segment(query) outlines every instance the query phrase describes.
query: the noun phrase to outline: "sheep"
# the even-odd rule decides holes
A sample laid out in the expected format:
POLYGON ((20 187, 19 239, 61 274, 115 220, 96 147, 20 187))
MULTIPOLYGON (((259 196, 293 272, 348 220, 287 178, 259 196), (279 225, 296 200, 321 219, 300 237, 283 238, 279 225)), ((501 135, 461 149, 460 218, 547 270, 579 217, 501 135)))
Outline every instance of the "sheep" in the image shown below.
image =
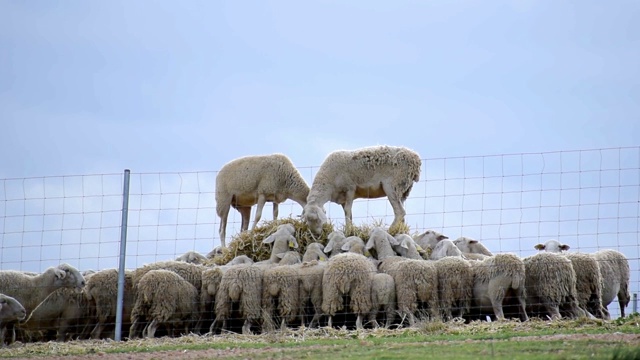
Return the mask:
POLYGON ((207 261, 207 257, 195 251, 189 251, 184 254, 176 258, 175 261, 181 261, 189 263, 198 264, 203 264, 207 261))
POLYGON ((610 315, 607 307, 614 299, 617 296, 620 307, 621 317, 625 317, 625 307, 629 305, 630 297, 629 291, 630 269, 628 259, 621 253, 615 250, 609 249, 603 249, 592 254, 597 261, 601 272, 601 276, 603 280, 602 299, 602 303, 605 318, 609 319, 610 315))
MULTIPOLYGON (((26 311, 23 305, 19 301, 12 297, 4 294, 0 294, 0 347, 4 346, 5 342, 5 336, 8 330, 7 324, 12 324, 16 322, 24 320, 26 317, 26 311)), ((15 339, 15 329, 11 328, 12 335, 12 339, 15 339)))
POLYGON ((429 256, 431 260, 436 260, 441 259, 445 257, 462 257, 463 254, 460 250, 451 240, 446 239, 438 242, 431 252, 430 256, 429 256))
POLYGON ((399 234, 394 237, 400 245, 393 245, 392 247, 397 254, 403 257, 408 258, 421 260, 422 258, 421 253, 425 253, 421 246, 416 243, 412 237, 406 234, 399 234))
POLYGON ((189 282, 173 271, 159 269, 149 271, 142 276, 138 283, 138 294, 131 313, 131 320, 132 324, 129 332, 131 336, 136 336, 136 328, 141 319, 146 318, 151 320, 144 332, 144 337, 153 338, 157 329, 160 324, 171 324, 182 323, 184 327, 184 334, 189 333, 189 324, 197 319, 198 290, 189 282))
MULTIPOLYGON (((50 293, 59 288, 64 287, 71 287, 82 288, 85 284, 84 278, 77 269, 67 263, 63 263, 55 267, 50 267, 40 274, 27 274, 23 272, 14 270, 0 270, 0 293, 13 297, 22 304, 26 311, 28 316, 34 308, 44 300, 50 293)), ((13 336, 6 342, 11 343, 15 341, 15 323, 7 323, 7 327, 12 332, 13 336)))
POLYGON ((222 256, 223 254, 223 247, 221 246, 216 246, 206 255, 207 259, 212 259, 217 256, 222 256))
POLYGON ((361 255, 353 253, 342 253, 332 257, 328 260, 324 270, 322 282, 322 309, 324 314, 328 315, 328 326, 332 328, 332 319, 336 312, 343 309, 343 297, 347 294, 350 298, 350 307, 351 311, 357 314, 356 329, 363 329, 363 317, 371 312, 371 284, 373 276, 376 272, 375 268, 367 258, 361 255))
POLYGON ((584 311, 594 316, 602 319, 606 318, 605 310, 602 304, 602 298, 603 280, 600 267, 597 260, 592 254, 578 253, 570 253, 566 252, 571 246, 563 244, 553 238, 542 244, 538 244, 534 246, 535 249, 552 253, 560 254, 567 257, 571 262, 576 274, 576 285, 578 305, 584 311))
POLYGON ((414 183, 419 181, 422 161, 417 153, 404 147, 380 146, 362 148, 351 151, 335 151, 328 155, 315 176, 307 199, 307 203, 303 208, 302 217, 314 235, 320 235, 327 218, 323 205, 330 201, 342 205, 345 216, 345 225, 352 225, 352 207, 354 199, 363 198, 378 198, 386 196, 394 211, 394 219, 390 227, 398 225, 404 221, 405 214, 404 203, 410 193, 414 183))
POLYGON ((308 327, 313 328, 316 323, 318 323, 323 313, 322 309, 323 295, 322 295, 324 271, 327 261, 319 259, 305 261, 301 264, 297 265, 300 305, 302 326, 305 324, 305 318, 303 312, 305 305, 310 302, 314 312, 313 316, 309 323, 308 327))
POLYGON ((439 259, 434 262, 438 278, 438 295, 442 316, 445 321, 449 321, 454 317, 462 317, 470 311, 471 302, 473 297, 474 279, 473 269, 470 263, 461 257, 451 256, 447 256, 439 259))
POLYGON ((378 326, 377 317, 381 306, 386 319, 384 328, 389 328, 395 319, 396 307, 396 292, 395 281, 391 275, 384 273, 377 273, 373 275, 371 288, 372 306, 369 315, 369 321, 376 329, 378 326))
POLYGON ((291 224, 282 224, 277 227, 277 230, 266 238, 262 240, 262 244, 272 244, 271 254, 269 259, 257 262, 261 264, 277 263, 281 260, 278 255, 286 252, 290 249, 298 249, 299 247, 297 240, 293 235, 295 234, 295 227, 291 224))
POLYGON ((18 324, 20 329, 30 331, 57 331, 56 341, 63 342, 74 337, 76 335, 82 335, 83 329, 88 326, 91 320, 89 303, 86 298, 83 290, 76 288, 69 288, 63 287, 55 290, 51 293, 34 309, 30 312, 29 316, 25 321, 18 324))
POLYGON ((580 317, 585 315, 583 311, 579 308, 577 300, 576 281, 576 273, 569 259, 558 254, 546 252, 541 252, 534 255, 529 256, 523 259, 525 266, 525 284, 527 292, 527 307, 533 312, 545 312, 553 319, 559 319, 562 317, 560 311, 566 309, 570 317, 580 317))
POLYGON ((477 240, 466 237, 460 237, 452 242, 460 249, 463 254, 480 254, 488 256, 493 256, 493 253, 486 248, 482 243, 477 240))
POLYGON ((263 276, 262 296, 263 322, 267 327, 271 324, 270 320, 274 314, 274 307, 277 300, 277 317, 282 318, 281 325, 283 330, 287 323, 292 322, 299 314, 299 286, 298 269, 293 265, 302 263, 298 253, 289 251, 283 255, 279 265, 265 269, 263 276), (282 265, 285 263, 289 265, 282 265))
POLYGON ((324 249, 324 252, 329 254, 330 257, 338 254, 341 252, 341 248, 344 244, 346 242, 346 238, 343 232, 338 230, 335 230, 328 234, 327 238, 328 240, 326 245, 324 249))
MULTIPOLYGON (((100 339, 106 326, 110 324, 115 324, 117 312, 118 269, 104 269, 93 274, 87 281, 84 291, 86 299, 94 304, 96 313, 96 323, 90 334, 92 339, 100 339)), ((133 295, 132 282, 133 272, 130 270, 125 270, 122 315, 122 329, 128 330, 130 325, 131 311, 134 302, 133 295)), ((128 335, 125 331, 123 337, 128 335)))
POLYGON ((398 240, 380 228, 374 228, 371 232, 365 247, 368 251, 375 248, 379 262, 378 270, 392 276, 395 281, 398 311, 402 318, 407 318, 411 327, 416 323, 414 314, 418 308, 418 302, 426 303, 430 318, 434 319, 438 317, 438 286, 437 271, 433 263, 427 261, 403 258, 396 255, 391 245, 399 245, 398 240))
POLYGON ((200 292, 200 317, 195 327, 196 331, 201 331, 205 320, 213 322, 213 311, 215 297, 221 282, 223 273, 225 269, 232 265, 227 265, 210 268, 205 269, 202 273, 202 286, 200 292))
POLYGON ((505 320, 503 306, 504 300, 508 298, 515 298, 517 308, 522 321, 528 321, 528 317, 526 308, 527 290, 525 262, 516 255, 509 253, 504 253, 488 257, 483 260, 468 260, 472 267, 473 275, 473 290, 472 307, 475 313, 483 313, 487 311, 491 311, 497 320, 505 320))
POLYGON ((443 240, 448 239, 448 237, 436 231, 432 230, 428 230, 414 237, 414 242, 426 251, 428 249, 433 249, 439 241, 443 240))
POLYGON ((315 260, 324 261, 328 259, 324 252, 324 246, 320 243, 314 242, 309 244, 308 244, 302 259, 302 262, 307 262, 315 260))
POLYGON ((224 265, 229 266, 231 266, 241 264, 252 264, 254 263, 253 259, 252 259, 246 255, 238 255, 231 260, 226 264, 224 265))
POLYGON ((257 208, 254 221, 251 229, 255 228, 261 217, 264 204, 268 201, 273 203, 273 220, 278 218, 278 204, 290 199, 296 202, 302 207, 306 205, 310 187, 288 157, 282 154, 272 154, 270 155, 261 155, 247 156, 232 160, 221 168, 216 177, 216 187, 215 191, 216 211, 221 220, 219 234, 222 247, 226 247, 225 240, 228 214, 231 206, 241 213, 241 231, 247 231, 250 219, 251 207, 257 203, 257 208))

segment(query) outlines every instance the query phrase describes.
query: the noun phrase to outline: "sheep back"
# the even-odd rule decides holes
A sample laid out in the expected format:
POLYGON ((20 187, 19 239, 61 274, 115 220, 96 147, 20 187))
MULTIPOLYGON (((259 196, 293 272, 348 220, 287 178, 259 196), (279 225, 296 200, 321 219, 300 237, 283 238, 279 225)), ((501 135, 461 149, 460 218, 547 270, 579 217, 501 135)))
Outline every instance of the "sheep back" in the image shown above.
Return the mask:
POLYGON ((322 284, 322 292, 323 296, 322 309, 324 313, 333 316, 338 311, 343 309, 342 297, 345 295, 350 295, 350 308, 352 312, 360 314, 370 313, 371 307, 371 280, 373 275, 376 272, 371 263, 367 258, 361 255, 352 253, 341 253, 329 259, 324 269, 322 284))

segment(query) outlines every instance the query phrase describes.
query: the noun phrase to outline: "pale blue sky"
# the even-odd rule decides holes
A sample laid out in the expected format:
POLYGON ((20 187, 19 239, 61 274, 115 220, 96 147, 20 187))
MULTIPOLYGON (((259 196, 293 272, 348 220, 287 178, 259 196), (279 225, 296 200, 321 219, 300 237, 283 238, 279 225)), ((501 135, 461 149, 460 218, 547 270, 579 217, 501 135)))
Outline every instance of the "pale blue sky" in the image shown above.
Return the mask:
MULTIPOLYGON (((492 250, 531 254, 533 244, 555 236, 582 252, 613 246, 633 258, 633 290, 638 291, 640 154, 637 149, 535 154, 553 151, 638 146, 640 134, 640 3, 633 1, 258 1, 53 2, 0 0, 0 175, 1 182, 2 267, 38 270, 64 259, 85 269, 116 266, 122 169, 132 170, 131 267, 193 249, 206 253, 218 239, 213 197, 215 171, 227 162, 240 156, 278 152, 288 155, 309 182, 326 155, 333 150, 383 144, 408 146, 426 159, 422 178, 407 202, 407 222, 416 230, 433 228, 486 240, 492 250), (531 155, 441 160, 435 158, 514 153, 531 155), (116 174, 101 176, 66 176, 79 174, 116 174)), ((385 200, 356 202, 353 215, 362 221, 381 217, 390 222, 391 211, 385 200)), ((281 216, 301 213, 296 204, 281 207, 281 216)), ((229 235, 238 229, 239 214, 232 210, 229 235)), ((341 208, 329 205, 330 217, 341 223, 341 208)), ((262 219, 271 219, 271 205, 266 205, 262 219)))

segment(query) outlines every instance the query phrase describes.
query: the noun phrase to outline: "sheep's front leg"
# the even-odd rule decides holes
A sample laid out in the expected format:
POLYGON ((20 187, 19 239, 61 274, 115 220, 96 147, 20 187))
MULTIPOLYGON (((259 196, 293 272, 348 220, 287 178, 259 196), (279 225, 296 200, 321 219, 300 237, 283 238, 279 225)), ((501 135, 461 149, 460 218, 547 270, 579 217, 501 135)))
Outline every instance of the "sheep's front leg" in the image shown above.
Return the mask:
POLYGON ((406 212, 403 205, 399 194, 396 193, 394 187, 387 182, 383 182, 382 185, 383 189, 394 212, 394 220, 390 226, 391 227, 395 226, 404 221, 404 219, 406 212))
POLYGON ((153 338, 155 334, 158 324, 158 322, 155 318, 147 327, 143 332, 145 332, 145 336, 143 337, 153 338))
POLYGON ((363 315, 360 313, 358 313, 356 321, 356 329, 358 330, 362 330, 363 328, 363 315))
MULTIPOLYGON (((253 224, 251 229, 253 230, 257 225, 260 219, 261 219, 263 208, 266 202, 266 198, 264 194, 260 194, 258 197, 257 206, 256 212, 253 224)), ((275 206, 275 201, 274 204, 275 206)))
POLYGON ((355 189, 351 190, 350 188, 345 194, 345 201, 343 205, 342 206, 344 211, 345 217, 345 225, 349 227, 352 223, 352 209, 353 203, 355 196, 355 189))
POLYGON ((243 325, 242 330, 242 334, 245 335, 250 335, 252 334, 251 329, 251 321, 248 319, 246 319, 243 325))

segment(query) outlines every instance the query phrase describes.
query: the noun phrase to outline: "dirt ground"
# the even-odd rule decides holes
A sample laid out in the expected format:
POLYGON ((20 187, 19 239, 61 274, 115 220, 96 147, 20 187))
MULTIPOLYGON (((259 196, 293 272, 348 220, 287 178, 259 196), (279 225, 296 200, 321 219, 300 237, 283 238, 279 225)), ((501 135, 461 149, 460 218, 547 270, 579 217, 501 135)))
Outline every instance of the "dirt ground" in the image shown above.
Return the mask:
MULTIPOLYGON (((192 350, 160 351, 148 352, 108 353, 98 351, 84 355, 66 355, 62 356, 40 355, 35 355, 31 357, 20 357, 11 359, 29 359, 66 360, 80 360, 99 359, 103 360, 120 359, 136 360, 175 359, 213 359, 229 357, 230 356, 250 359, 259 353, 263 357, 270 352, 276 356, 280 357, 283 348, 276 348, 265 345, 265 347, 258 349, 232 348, 222 349, 192 350)), ((607 334, 560 334, 541 336, 514 337, 507 340, 498 340, 500 341, 537 340, 541 342, 558 340, 575 341, 584 341, 593 340, 628 344, 631 346, 640 346, 640 334, 609 333, 607 334)), ((323 348, 330 348, 332 345, 312 345, 305 347, 302 343, 298 349, 302 348, 322 352, 323 348)), ((442 341, 435 343, 444 344, 450 344, 454 345, 456 341, 442 341)), ((463 342, 481 342, 487 340, 467 340, 463 342)), ((91 348, 91 343, 87 343, 87 347, 91 348)))

